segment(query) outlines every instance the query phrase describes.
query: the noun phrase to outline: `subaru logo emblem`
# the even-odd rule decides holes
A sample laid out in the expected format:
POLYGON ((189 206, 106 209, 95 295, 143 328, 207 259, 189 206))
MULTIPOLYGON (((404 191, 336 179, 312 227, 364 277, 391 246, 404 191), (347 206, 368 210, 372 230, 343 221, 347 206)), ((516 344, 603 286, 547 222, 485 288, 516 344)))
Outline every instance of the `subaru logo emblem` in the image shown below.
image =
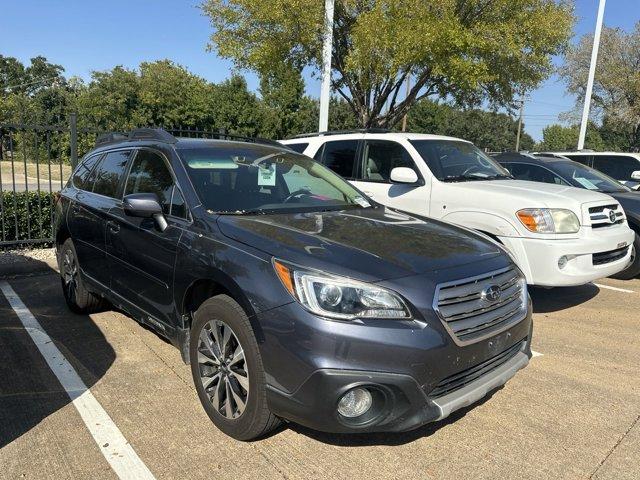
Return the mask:
POLYGON ((492 303, 497 302, 500 298, 502 292, 500 286, 496 285, 491 285, 483 290, 482 295, 482 299, 492 303))

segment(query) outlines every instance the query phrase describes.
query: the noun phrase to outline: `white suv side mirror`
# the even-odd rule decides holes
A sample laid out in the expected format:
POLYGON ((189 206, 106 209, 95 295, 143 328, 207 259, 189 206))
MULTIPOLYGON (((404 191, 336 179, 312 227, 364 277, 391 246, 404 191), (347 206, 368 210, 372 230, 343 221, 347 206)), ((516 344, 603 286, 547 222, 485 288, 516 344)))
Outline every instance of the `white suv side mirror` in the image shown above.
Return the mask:
POLYGON ((631 179, 633 180, 640 181, 640 171, 633 171, 631 174, 631 179))
POLYGON ((417 173, 413 169, 406 167, 396 167, 391 170, 390 177, 391 181, 395 183, 412 184, 417 183, 419 179, 417 173))

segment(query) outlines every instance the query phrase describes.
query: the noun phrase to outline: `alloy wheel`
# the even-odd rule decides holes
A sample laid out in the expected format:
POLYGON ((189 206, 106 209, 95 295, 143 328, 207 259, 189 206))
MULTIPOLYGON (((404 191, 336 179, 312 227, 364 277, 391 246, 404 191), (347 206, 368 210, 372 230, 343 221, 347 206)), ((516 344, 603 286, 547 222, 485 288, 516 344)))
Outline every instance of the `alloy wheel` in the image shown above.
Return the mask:
POLYGON ((75 299, 78 283, 78 270, 77 263, 73 254, 70 250, 67 250, 64 255, 63 260, 63 279, 66 293, 68 299, 73 300, 75 299))
POLYGON ((237 337, 231 328, 224 322, 217 320, 211 320, 205 324, 200 333, 198 343, 198 364, 202 385, 214 409, 221 415, 230 420, 239 418, 245 410, 249 393, 249 384, 248 369, 243 349, 237 337))

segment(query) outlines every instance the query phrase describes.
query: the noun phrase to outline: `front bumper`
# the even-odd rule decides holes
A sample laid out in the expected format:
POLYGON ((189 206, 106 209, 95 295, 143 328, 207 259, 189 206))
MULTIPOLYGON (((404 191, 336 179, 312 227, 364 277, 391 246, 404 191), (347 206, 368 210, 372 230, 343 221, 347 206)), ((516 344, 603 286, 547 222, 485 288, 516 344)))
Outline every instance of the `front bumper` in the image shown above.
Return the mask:
POLYGON ((491 391, 505 383, 527 364, 531 355, 530 345, 532 333, 531 303, 526 318, 507 330, 487 339, 463 347, 456 345, 439 320, 417 321, 403 327, 400 323, 385 321, 369 328, 348 322, 336 322, 318 319, 294 303, 262 314, 259 320, 262 325, 274 323, 275 330, 263 329, 264 340, 260 345, 267 378, 267 399, 270 410, 280 417, 316 430, 331 432, 360 432, 407 431, 446 417, 455 411, 479 400, 491 391), (374 392, 374 404, 369 415, 359 420, 351 421, 337 414, 338 401, 349 389, 363 386, 374 392))
POLYGON ((372 432, 399 432, 412 430, 428 423, 444 419, 457 410, 471 405, 484 398, 487 394, 503 385, 528 364, 531 354, 529 337, 505 362, 463 386, 444 395, 432 397, 409 375, 364 371, 321 369, 313 373, 295 393, 287 394, 271 386, 268 387, 268 400, 270 409, 274 414, 316 430, 339 433, 372 432), (340 416, 336 410, 338 400, 349 390, 356 387, 363 387, 375 392, 373 406, 363 420, 352 420, 340 416))
POLYGON ((530 285, 550 286, 550 287, 582 285, 598 279, 608 277, 625 269, 629 264, 631 257, 631 251, 629 247, 625 255, 613 261, 598 265, 593 263, 593 255, 620 249, 622 245, 632 246, 634 238, 634 232, 626 226, 595 230, 588 227, 583 227, 586 233, 579 238, 566 240, 556 237, 552 239, 502 237, 498 238, 511 252, 530 285), (558 262, 563 255, 569 259, 564 269, 559 267, 558 262))

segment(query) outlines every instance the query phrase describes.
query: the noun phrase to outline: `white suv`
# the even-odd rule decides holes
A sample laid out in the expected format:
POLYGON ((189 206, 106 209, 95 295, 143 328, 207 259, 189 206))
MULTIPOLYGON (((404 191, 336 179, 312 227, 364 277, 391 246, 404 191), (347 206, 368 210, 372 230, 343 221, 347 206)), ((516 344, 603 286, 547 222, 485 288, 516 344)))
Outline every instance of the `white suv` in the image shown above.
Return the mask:
POLYGON ((540 155, 562 157, 568 158, 598 170, 617 180, 621 183, 635 190, 640 190, 640 153, 602 152, 597 152, 585 150, 579 151, 555 152, 534 153, 534 155, 540 155))
POLYGON ((578 285, 615 274, 624 269, 630 261, 634 232, 628 227, 625 213, 617 201, 607 195, 571 187, 514 180, 509 173, 471 143, 457 138, 413 133, 330 132, 281 141, 288 147, 314 158, 340 174, 377 202, 418 215, 433 217, 483 232, 503 244, 513 256, 531 284, 546 286, 563 286, 578 285))

